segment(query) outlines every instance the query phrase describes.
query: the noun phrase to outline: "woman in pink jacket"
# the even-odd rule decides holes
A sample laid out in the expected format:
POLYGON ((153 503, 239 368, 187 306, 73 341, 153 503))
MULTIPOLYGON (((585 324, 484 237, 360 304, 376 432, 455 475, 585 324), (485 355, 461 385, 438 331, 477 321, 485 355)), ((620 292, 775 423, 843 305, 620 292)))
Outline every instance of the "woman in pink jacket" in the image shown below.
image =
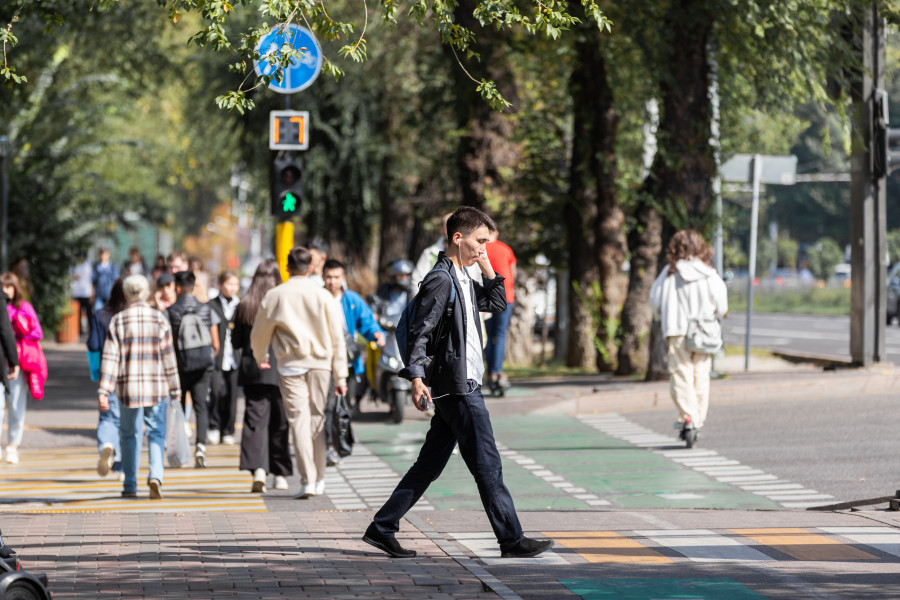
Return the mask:
MULTIPOLYGON (((18 278, 15 274, 8 272, 0 275, 0 284, 3 292, 9 299, 7 310, 15 335, 21 368, 18 377, 10 382, 9 391, 5 404, 9 406, 8 427, 8 438, 6 450, 6 463, 17 464, 19 459, 17 450, 23 435, 27 398, 30 394, 38 399, 43 398, 43 384, 47 377, 46 363, 38 342, 43 338, 42 328, 32 305, 23 299, 22 289, 18 278)), ((4 403, 0 403, 0 424, 2 424, 4 403)))

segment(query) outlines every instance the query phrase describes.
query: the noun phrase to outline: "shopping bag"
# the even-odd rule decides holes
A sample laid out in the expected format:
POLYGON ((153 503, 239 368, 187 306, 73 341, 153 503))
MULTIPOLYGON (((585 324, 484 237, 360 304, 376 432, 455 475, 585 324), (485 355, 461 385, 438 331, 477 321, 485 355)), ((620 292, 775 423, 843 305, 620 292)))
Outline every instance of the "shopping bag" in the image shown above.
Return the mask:
POLYGON ((190 445, 185 428, 185 416, 180 402, 171 399, 168 404, 166 419, 166 455, 168 466, 174 468, 182 467, 191 461, 190 445))
POLYGON ((332 438, 334 449, 341 458, 351 455, 353 446, 355 439, 352 429, 351 416, 348 409, 345 396, 339 395, 336 399, 335 413, 332 422, 332 438))

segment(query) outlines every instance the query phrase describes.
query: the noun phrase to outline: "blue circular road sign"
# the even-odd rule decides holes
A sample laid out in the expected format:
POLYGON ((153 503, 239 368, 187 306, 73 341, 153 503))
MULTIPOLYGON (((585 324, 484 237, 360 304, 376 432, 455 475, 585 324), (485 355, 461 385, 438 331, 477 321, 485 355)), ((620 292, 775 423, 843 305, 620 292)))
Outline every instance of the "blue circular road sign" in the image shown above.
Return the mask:
POLYGON ((307 28, 293 24, 289 24, 284 26, 277 26, 261 39, 257 47, 261 60, 255 64, 256 72, 261 76, 274 74, 277 69, 277 61, 281 56, 281 50, 285 45, 302 52, 302 56, 291 59, 290 64, 284 68, 282 80, 280 82, 273 78, 268 87, 277 93, 290 94, 303 90, 310 86, 322 71, 323 53, 314 35, 307 28))

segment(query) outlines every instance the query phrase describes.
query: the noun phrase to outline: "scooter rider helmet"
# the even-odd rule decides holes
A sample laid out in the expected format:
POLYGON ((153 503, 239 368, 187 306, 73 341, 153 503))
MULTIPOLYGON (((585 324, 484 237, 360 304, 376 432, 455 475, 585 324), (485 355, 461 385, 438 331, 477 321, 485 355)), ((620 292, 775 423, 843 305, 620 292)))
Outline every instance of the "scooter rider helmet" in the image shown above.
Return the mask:
POLYGON ((411 261, 403 259, 392 261, 389 267, 388 272, 389 276, 395 279, 404 275, 410 276, 415 268, 411 261))

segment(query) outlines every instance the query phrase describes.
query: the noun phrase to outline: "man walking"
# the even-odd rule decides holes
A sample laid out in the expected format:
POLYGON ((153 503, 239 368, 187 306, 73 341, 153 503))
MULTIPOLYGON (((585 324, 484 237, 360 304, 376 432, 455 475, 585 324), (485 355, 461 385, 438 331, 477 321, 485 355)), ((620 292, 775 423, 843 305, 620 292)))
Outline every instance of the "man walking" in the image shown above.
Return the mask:
POLYGON ((278 363, 279 385, 293 438, 301 486, 297 499, 324 494, 326 461, 325 410, 329 387, 334 377, 336 395, 345 395, 348 368, 342 311, 340 305, 327 290, 309 278, 311 254, 305 247, 295 247, 289 252, 287 261, 288 281, 268 291, 260 304, 251 332, 251 349, 261 369, 271 368, 268 361, 270 343, 278 363))
MULTIPOLYGON (((346 288, 346 282, 344 264, 334 259, 327 259, 323 268, 325 287, 341 305, 344 317, 348 359, 350 372, 348 379, 348 398, 359 398, 362 392, 358 389, 363 385, 365 370, 364 362, 355 340, 358 332, 370 342, 374 342, 381 348, 387 343, 385 333, 375 320, 371 309, 359 294, 346 288)), ((326 419, 327 465, 332 466, 340 463, 340 458, 333 448, 332 423, 335 416, 337 397, 330 394, 326 408, 326 419)))
POLYGON ((178 296, 175 302, 166 311, 173 333, 181 388, 185 393, 190 392, 196 423, 195 468, 206 468, 206 449, 209 420, 209 401, 212 370, 214 366, 214 358, 219 349, 218 328, 219 319, 217 314, 213 312, 207 303, 202 303, 194 296, 195 276, 192 271, 182 271, 175 274, 175 285, 178 296))
POLYGON ((149 293, 149 283, 143 275, 131 275, 124 280, 122 289, 130 306, 112 317, 103 349, 98 397, 100 410, 109 410, 109 395, 116 391, 120 404, 120 439, 124 477, 122 497, 132 498, 137 496, 137 475, 145 424, 149 445, 149 494, 151 499, 162 499, 163 463, 166 427, 166 399, 172 402, 180 401, 181 391, 173 348, 173 338, 170 326, 164 315, 145 303, 149 293))
POLYGON ((508 379, 502 371, 503 362, 505 356, 506 338, 514 303, 514 287, 517 274, 516 259, 512 249, 506 244, 498 239, 499 233, 494 230, 491 234, 491 240, 486 246, 486 251, 493 269, 504 278, 504 285, 507 308, 500 313, 493 315, 486 323, 487 342, 485 352, 487 366, 489 387, 494 394, 503 395, 505 390, 509 385, 508 379))
POLYGON ((536 556, 552 547, 552 541, 524 537, 509 491, 503 483, 501 462, 481 389, 483 373, 481 332, 478 324, 478 311, 498 313, 507 308, 502 277, 493 271, 485 249, 491 232, 497 229, 491 218, 473 207, 460 207, 447 221, 449 251, 441 254, 432 271, 424 278, 418 295, 415 316, 409 326, 409 365, 400 373, 412 380, 417 409, 425 411, 429 400, 434 400, 435 415, 416 461, 375 516, 362 540, 397 558, 413 557, 416 553, 400 546, 395 537, 401 518, 410 510, 445 467, 456 444, 476 482, 482 502, 504 558, 536 556), (467 276, 465 267, 477 264, 483 274, 478 284, 467 276), (430 379, 426 371, 426 358, 432 358, 430 379), (451 286, 455 287, 454 302, 450 307, 451 286))

